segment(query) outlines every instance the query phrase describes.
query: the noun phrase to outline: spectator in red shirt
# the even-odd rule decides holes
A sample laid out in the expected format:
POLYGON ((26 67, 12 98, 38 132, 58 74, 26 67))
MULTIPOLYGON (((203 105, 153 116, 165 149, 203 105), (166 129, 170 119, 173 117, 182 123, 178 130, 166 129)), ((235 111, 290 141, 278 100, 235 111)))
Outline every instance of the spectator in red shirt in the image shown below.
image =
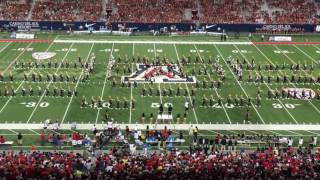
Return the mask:
POLYGON ((1 145, 3 142, 4 144, 6 140, 5 139, 3 136, 0 136, 0 141, 1 145))
POLYGON ((44 146, 46 140, 46 136, 44 132, 42 132, 40 136, 40 140, 41 146, 44 146))

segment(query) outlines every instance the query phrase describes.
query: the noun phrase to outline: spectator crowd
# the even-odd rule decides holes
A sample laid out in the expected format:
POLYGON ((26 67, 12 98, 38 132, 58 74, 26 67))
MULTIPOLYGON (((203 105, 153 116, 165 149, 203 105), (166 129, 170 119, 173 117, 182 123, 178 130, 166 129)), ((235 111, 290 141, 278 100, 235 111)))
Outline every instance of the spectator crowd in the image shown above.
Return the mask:
POLYGON ((31 8, 31 1, 29 0, 24 1, 26 2, 12 1, 4 0, 0 0, 0 20, 10 20, 14 21, 21 20, 26 20, 27 17, 31 8))
POLYGON ((11 1, 5 0, 0 0, 0 20, 33 20, 56 21, 96 21, 103 20, 110 17, 110 22, 129 22, 164 23, 162 22, 171 23, 190 22, 195 19, 199 19, 203 23, 253 23, 276 24, 318 24, 318 18, 317 13, 319 9, 319 3, 314 0, 272 0, 268 1, 258 0, 244 0, 240 1, 234 0, 215 1, 211 0, 201 0, 197 1, 189 0, 111 0, 104 2, 100 0, 93 0, 89 2, 84 0, 57 0, 55 1, 49 0, 15 0, 11 1))
POLYGON ((191 0, 153 0, 149 1, 141 0, 113 0, 112 3, 117 6, 118 12, 111 17, 112 21, 121 22, 149 22, 154 23, 152 22, 162 23, 166 22, 168 23, 179 22, 183 22, 184 10, 188 8, 195 8, 195 1, 191 0))
POLYGON ((62 0, 57 0, 53 1, 38 1, 36 4, 32 13, 32 19, 34 20, 57 21, 96 21, 100 20, 101 16, 102 9, 101 4, 101 0, 91 0, 90 3, 88 1, 84 0, 70 0, 66 1, 62 0))
POLYGON ((136 179, 229 179, 297 179, 318 179, 320 174, 320 152, 307 149, 301 149, 295 150, 291 148, 275 151, 271 148, 265 149, 259 149, 249 152, 226 152, 214 151, 206 153, 200 150, 193 152, 182 151, 156 152, 148 154, 132 154, 119 148, 114 148, 107 152, 98 151, 91 153, 85 151, 81 154, 72 152, 41 152, 37 151, 29 152, 15 152, 11 151, 0 153, 0 173, 2 178, 11 179, 25 179, 29 178, 36 179, 136 179))
MULTIPOLYGON (((45 152, 37 151, 33 145, 30 152, 8 150, 0 153, 0 174, 2 178, 11 179, 113 179, 193 179, 276 179, 320 179, 320 149, 316 149, 317 141, 316 137, 310 137, 310 142, 304 142, 303 138, 299 138, 298 148, 293 148, 293 139, 289 137, 267 136, 258 134, 249 136, 244 134, 234 135, 225 135, 205 136, 199 133, 197 126, 190 126, 189 135, 185 135, 182 131, 178 131, 178 137, 174 137, 174 132, 165 126, 161 131, 148 127, 143 131, 136 128, 132 129, 128 127, 121 131, 112 125, 111 121, 107 122, 104 130, 99 130, 93 125, 91 139, 89 134, 81 134, 75 129, 70 137, 64 134, 59 133, 60 129, 54 130, 43 129, 49 133, 40 133, 41 145, 48 142, 59 146, 63 143, 71 143, 74 147, 83 145, 92 147, 77 152, 69 151, 63 151, 45 152), (185 143, 185 136, 190 136, 189 150, 180 150, 170 143, 185 143), (247 150, 237 147, 241 143, 258 143, 256 150, 247 150), (123 140, 116 145, 105 147, 116 139, 123 140), (158 150, 148 150, 154 143, 158 145, 158 150), (135 147, 140 147, 138 151, 135 147)), ((22 134, 18 133, 18 144, 22 145, 22 134)), ((5 136, 0 137, 0 143, 5 143, 5 136)))

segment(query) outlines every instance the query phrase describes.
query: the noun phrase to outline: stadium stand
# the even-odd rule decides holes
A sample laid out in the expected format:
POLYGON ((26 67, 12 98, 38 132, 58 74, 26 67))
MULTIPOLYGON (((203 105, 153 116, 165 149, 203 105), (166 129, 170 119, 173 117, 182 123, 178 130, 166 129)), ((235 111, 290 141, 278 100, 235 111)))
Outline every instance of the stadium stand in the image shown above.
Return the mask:
POLYGON ((202 18, 201 16, 200 21, 205 22, 227 23, 255 23, 259 18, 258 16, 259 8, 262 4, 262 0, 251 1, 249 0, 242 2, 243 1, 238 1, 228 0, 223 3, 219 4, 217 4, 213 1, 209 0, 203 0, 202 3, 204 8, 204 12, 202 18))
MULTIPOLYGON (((176 179, 184 179, 190 177, 194 178, 215 179, 230 179, 235 178, 248 179, 257 178, 268 179, 266 178, 279 179, 289 178, 298 179, 315 179, 319 178, 320 168, 320 149, 313 149, 313 139, 298 148, 294 149, 290 147, 290 142, 287 147, 278 148, 281 143, 280 137, 274 137, 258 135, 252 136, 239 135, 235 136, 216 135, 209 137, 199 137, 196 129, 192 129, 192 137, 195 141, 190 146, 189 151, 183 151, 167 146, 168 150, 164 150, 159 152, 149 150, 147 144, 140 145, 138 141, 143 139, 144 133, 137 129, 128 129, 123 130, 123 134, 115 128, 99 131, 93 128, 93 133, 95 137, 94 144, 99 143, 105 145, 104 140, 105 135, 122 136, 126 139, 134 138, 135 145, 126 142, 123 146, 114 146, 108 151, 102 151, 100 146, 92 147, 87 150, 75 152, 71 151, 64 151, 45 152, 37 151, 37 147, 31 146, 31 152, 17 151, 8 151, 0 153, 0 174, 7 179, 43 179, 43 177, 51 179, 108 179, 113 178, 118 179, 122 178, 145 179, 163 179, 167 178, 176 179), (242 143, 250 143, 257 142, 266 144, 255 150, 237 150, 237 142, 242 143), (144 151, 136 151, 136 147, 142 146, 144 151)), ((79 133, 75 131, 70 139, 64 135, 54 131, 48 133, 48 139, 43 132, 40 136, 41 141, 45 140, 58 146, 62 143, 69 143, 75 141, 84 140, 91 141, 88 135, 79 133)), ((172 131, 166 128, 161 131, 158 131, 147 128, 145 132, 145 139, 159 138, 161 142, 169 141, 172 131)), ((291 141, 289 136, 285 141, 291 141)), ((167 147, 164 143, 162 147, 167 147)), ((180 132, 179 136, 183 136, 180 132)))
POLYGON ((31 8, 31 5, 30 0, 22 1, 15 0, 13 1, 0 1, 0 20, 26 20, 27 17, 31 8))
POLYGON ((24 0, 8 1, 2 0, 0 3, 0 20, 26 20, 31 13, 31 20, 60 21, 94 21, 105 20, 105 15, 104 10, 108 9, 112 11, 110 21, 113 22, 144 22, 148 23, 159 22, 190 22, 197 19, 204 23, 262 23, 285 24, 291 23, 300 24, 310 23, 314 24, 318 22, 316 15, 319 9, 319 4, 312 0, 305 1, 299 0, 292 1, 286 0, 282 1, 276 0, 269 1, 257 0, 252 1, 250 0, 241 1, 231 0, 220 1, 204 0, 195 1, 189 0, 154 0, 145 2, 145 0, 114 0, 103 3, 99 0, 92 0, 89 5, 85 0, 78 1, 74 0, 43 1, 41 0, 24 0), (197 18, 188 18, 188 11, 190 15, 191 10, 195 10, 197 18))
POLYGON ((143 0, 128 1, 126 0, 113 0, 113 5, 117 6, 118 11, 116 15, 112 17, 112 21, 133 22, 183 22, 183 17, 184 9, 189 8, 195 8, 195 3, 191 0, 179 1, 169 0, 163 1, 159 1, 155 0, 146 2, 143 0))
POLYGON ((284 179, 288 178, 299 179, 317 179, 320 172, 320 155, 319 151, 312 153, 308 150, 294 150, 290 148, 276 152, 270 148, 265 150, 257 150, 252 152, 240 153, 222 153, 218 151, 212 152, 206 154, 202 151, 188 152, 153 153, 148 155, 135 154, 131 154, 120 149, 114 148, 108 153, 97 152, 92 155, 86 152, 82 154, 71 152, 39 152, 34 149, 32 153, 22 152, 4 152, 0 154, 0 174, 7 179, 23 179, 30 178, 43 179, 43 177, 51 179, 109 179, 113 178, 118 179, 128 178, 141 179, 163 179, 167 178, 176 179, 194 178, 215 179, 231 179, 235 178, 248 179, 255 178, 270 179, 284 179))
POLYGON ((319 8, 319 5, 311 1, 305 1, 299 0, 293 1, 287 0, 281 1, 277 0, 279 1, 271 1, 269 4, 270 9, 274 9, 272 12, 272 16, 274 20, 274 22, 283 23, 299 23, 297 24, 311 23, 309 24, 317 23, 316 19, 314 16, 319 8))
POLYGON ((58 1, 37 1, 34 9, 32 13, 32 19, 35 20, 40 20, 59 21, 63 20, 70 21, 96 21, 100 20, 101 16, 102 7, 101 6, 101 1, 99 0, 94 0, 89 2, 91 3, 87 3, 87 1, 83 0, 70 0, 66 1, 60 0, 58 1))

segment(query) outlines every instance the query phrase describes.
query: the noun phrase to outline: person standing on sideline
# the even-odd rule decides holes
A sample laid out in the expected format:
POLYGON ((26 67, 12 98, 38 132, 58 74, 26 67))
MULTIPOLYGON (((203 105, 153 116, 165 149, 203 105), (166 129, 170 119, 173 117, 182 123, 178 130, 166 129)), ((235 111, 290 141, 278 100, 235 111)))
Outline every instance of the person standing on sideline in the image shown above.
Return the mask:
POLYGON ((246 111, 245 118, 245 122, 249 122, 250 118, 250 112, 248 108, 246 111))
POLYGON ((189 134, 190 136, 193 135, 193 125, 190 125, 189 130, 189 134))
POLYGON ((41 144, 41 146, 44 146, 46 139, 46 137, 44 133, 45 132, 41 132, 40 138, 41 144))
POLYGON ((289 137, 288 142, 288 146, 290 149, 293 145, 293 139, 290 137, 289 137))
POLYGON ((22 145, 23 140, 22 139, 23 137, 20 131, 17 136, 17 139, 18 145, 22 145))
POLYGON ((159 107, 159 114, 162 115, 163 113, 164 107, 163 109, 163 104, 161 103, 159 107))
POLYGON ((193 139, 197 141, 198 137, 198 128, 196 125, 194 129, 193 127, 193 139))
POLYGON ((109 135, 112 134, 113 128, 113 120, 111 117, 107 122, 108 133, 109 135))
POLYGON ((303 141, 304 141, 302 137, 300 137, 299 142, 299 148, 302 148, 303 146, 303 141))
POLYGON ((169 105, 168 110, 168 114, 171 115, 173 110, 173 109, 172 105, 169 105))

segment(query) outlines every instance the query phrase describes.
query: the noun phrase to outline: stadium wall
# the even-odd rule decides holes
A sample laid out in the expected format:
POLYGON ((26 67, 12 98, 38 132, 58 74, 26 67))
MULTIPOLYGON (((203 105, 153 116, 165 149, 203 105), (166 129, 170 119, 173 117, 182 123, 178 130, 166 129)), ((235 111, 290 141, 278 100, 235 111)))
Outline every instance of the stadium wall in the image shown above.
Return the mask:
MULTIPOLYGON (((38 21, 0 21, 0 26, 2 29, 13 30, 41 30, 48 31, 53 30, 57 31, 62 30, 62 31, 73 30, 106 30, 106 22, 60 22, 38 21)), ((270 30, 283 30, 300 29, 306 33, 316 32, 317 25, 309 24, 200 24, 200 27, 198 24, 198 29, 205 30, 209 32, 218 32, 224 30, 227 32, 255 32, 259 29, 270 30)), ((196 28, 196 24, 192 23, 111 23, 112 30, 117 30, 122 27, 126 27, 136 31, 142 31, 159 30, 165 27, 169 30, 174 27, 179 31, 189 31, 196 28)))

